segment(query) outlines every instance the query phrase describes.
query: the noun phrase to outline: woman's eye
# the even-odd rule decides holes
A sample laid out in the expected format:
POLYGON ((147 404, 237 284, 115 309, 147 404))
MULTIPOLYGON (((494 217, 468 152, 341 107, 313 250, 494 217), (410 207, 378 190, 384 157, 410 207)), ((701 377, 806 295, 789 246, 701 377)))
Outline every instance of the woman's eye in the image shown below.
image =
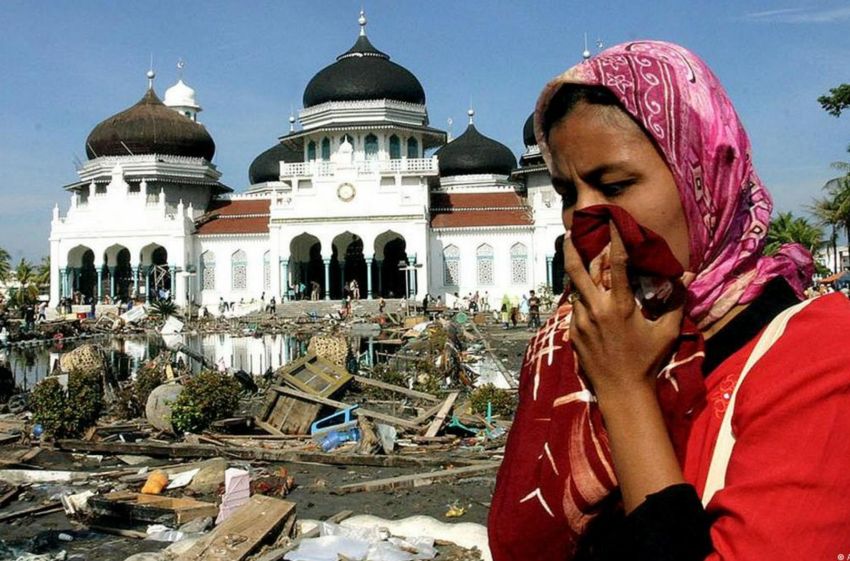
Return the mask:
POLYGON ((635 182, 633 181, 620 181, 622 182, 610 183, 601 185, 599 189, 605 197, 615 197, 621 194, 629 187, 635 182))
POLYGON ((577 197, 574 191, 568 191, 561 194, 562 202, 562 210, 566 210, 575 205, 577 197))

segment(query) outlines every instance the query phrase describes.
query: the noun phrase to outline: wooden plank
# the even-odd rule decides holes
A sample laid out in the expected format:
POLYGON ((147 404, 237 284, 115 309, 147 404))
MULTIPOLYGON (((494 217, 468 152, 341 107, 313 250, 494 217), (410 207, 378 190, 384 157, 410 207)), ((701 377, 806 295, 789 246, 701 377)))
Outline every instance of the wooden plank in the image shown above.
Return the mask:
MULTIPOLYGON (((418 424, 410 420, 402 419, 378 412, 362 408, 355 409, 355 414, 359 416, 363 416, 376 419, 392 425, 414 430, 419 428, 418 424)), ((326 398, 315 396, 280 386, 273 386, 271 389, 297 398, 341 409, 351 406, 345 403, 326 398)))
POLYGON ((357 375, 352 376, 356 382, 363 384, 399 393, 412 397, 437 402, 441 401, 438 397, 432 394, 421 392, 392 384, 357 375))
POLYGON ((11 490, 7 492, 0 496, 0 508, 3 508, 21 492, 22 488, 18 486, 14 486, 11 490))
POLYGON ((459 392, 452 392, 446 399, 434 419, 429 426, 424 435, 425 437, 435 437, 445 421, 446 417, 454 404, 459 395, 459 392))
MULTIPOLYGON (((254 421, 255 425, 269 433, 270 435, 279 436, 285 436, 284 433, 274 426, 259 419, 260 418, 255 418, 254 421)), ((217 438, 228 438, 228 435, 221 435, 217 438)))
POLYGON ((418 467, 450 464, 457 465, 479 464, 481 460, 463 458, 456 455, 451 458, 432 454, 421 457, 415 457, 329 453, 301 450, 271 449, 255 447, 233 446, 223 447, 199 444, 195 445, 176 443, 154 443, 90 442, 82 440, 58 440, 55 444, 56 448, 67 451, 113 454, 129 454, 171 458, 197 458, 224 457, 236 459, 277 462, 302 462, 332 465, 351 465, 385 467, 418 467))
POLYGON ((440 402, 425 411, 413 420, 416 424, 421 424, 423 423, 438 413, 443 406, 443 402, 440 402))
POLYGON ((264 541, 273 540, 290 519, 294 518, 296 507, 295 503, 261 495, 254 495, 248 502, 237 510, 207 536, 201 539, 186 552, 177 557, 177 561, 242 561, 259 548, 264 541))
POLYGON ((49 503, 2 515, 0 515, 0 522, 5 522, 26 516, 30 516, 43 515, 64 510, 60 501, 51 501, 49 503))
POLYGON ((138 522, 157 523, 163 523, 167 525, 180 525, 200 517, 210 516, 214 517, 218 512, 218 508, 215 504, 202 502, 187 498, 173 498, 164 496, 127 492, 117 492, 101 496, 91 497, 88 502, 93 513, 98 516, 138 522))
POLYGON ((444 470, 428 473, 421 473, 355 483, 341 486, 334 489, 331 493, 340 494, 368 491, 379 491, 403 488, 415 488, 430 485, 436 482, 440 482, 498 470, 500 464, 496 462, 488 462, 488 463, 444 470))

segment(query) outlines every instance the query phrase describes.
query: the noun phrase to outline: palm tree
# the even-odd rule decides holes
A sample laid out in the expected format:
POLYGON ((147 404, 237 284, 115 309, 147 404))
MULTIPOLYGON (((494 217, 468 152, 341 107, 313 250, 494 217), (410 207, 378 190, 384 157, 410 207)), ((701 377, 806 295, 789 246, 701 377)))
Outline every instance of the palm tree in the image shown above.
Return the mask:
POLYGON ((37 283, 37 275, 32 265, 26 259, 22 258, 16 267, 14 272, 18 286, 12 291, 11 300, 19 307, 34 303, 38 300, 39 290, 37 283))
POLYGON ((833 272, 837 273, 839 269, 837 250, 838 232, 838 228, 844 225, 844 221, 841 216, 839 210, 839 206, 834 198, 824 197, 820 199, 817 199, 808 207, 810 212, 816 217, 818 227, 830 227, 830 233, 828 241, 832 249, 833 263, 833 272))
POLYGON ((823 234, 820 228, 809 223, 807 219, 800 217, 794 217, 792 212, 780 213, 771 222, 767 235, 765 253, 772 256, 782 245, 788 243, 799 243, 813 253, 822 245, 823 234))
POLYGON ((10 259, 10 255, 6 249, 0 248, 0 282, 5 282, 8 278, 9 274, 11 270, 10 259))
POLYGON ((50 282, 51 268, 50 256, 44 256, 38 266, 35 281, 39 288, 49 286, 50 282))

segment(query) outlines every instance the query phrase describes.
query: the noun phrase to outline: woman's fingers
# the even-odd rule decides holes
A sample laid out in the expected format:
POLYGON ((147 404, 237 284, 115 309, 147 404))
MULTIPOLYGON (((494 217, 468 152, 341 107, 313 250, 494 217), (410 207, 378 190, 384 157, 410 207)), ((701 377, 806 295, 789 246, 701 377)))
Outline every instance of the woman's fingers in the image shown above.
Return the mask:
POLYGON ((564 246, 565 268, 571 283, 585 301, 592 306, 598 291, 587 271, 585 270, 583 262, 570 237, 565 236, 564 246))
POLYGON ((609 262, 611 269, 611 288, 614 299, 617 304, 625 309, 634 306, 634 295, 629 284, 627 268, 628 262, 628 258, 624 244, 613 220, 609 222, 611 245, 609 257, 609 262))

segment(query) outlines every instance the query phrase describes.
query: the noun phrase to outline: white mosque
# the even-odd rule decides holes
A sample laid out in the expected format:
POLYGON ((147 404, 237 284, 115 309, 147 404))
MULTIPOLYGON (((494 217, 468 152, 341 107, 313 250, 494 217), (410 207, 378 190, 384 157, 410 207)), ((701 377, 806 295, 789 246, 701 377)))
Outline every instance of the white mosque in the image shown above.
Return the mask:
POLYGON ((288 132, 252 162, 248 171, 250 184, 241 194, 224 184, 213 160, 216 144, 198 118, 201 110, 194 91, 180 79, 160 100, 153 89, 154 73, 148 72, 148 88, 138 103, 96 125, 86 140, 87 161, 78 169, 79 180, 64 187, 70 193, 70 207, 64 217, 55 206, 51 227, 51 304, 73 295, 105 303, 136 296, 150 300, 166 289, 178 305, 193 303, 214 309, 221 297, 228 301, 266 297, 291 298, 298 287, 318 283, 322 299, 340 299, 344 284, 357 279, 363 298, 488 293, 494 306, 504 293, 515 296, 548 284, 557 295, 563 287, 561 206, 536 145, 530 116, 522 132, 526 148, 518 163, 510 149, 476 130, 471 109, 467 130, 449 143, 445 132, 429 126, 425 92, 417 77, 373 46, 365 34, 366 19, 361 12, 359 37, 351 48, 316 74, 306 86, 297 120, 291 116, 288 132))

